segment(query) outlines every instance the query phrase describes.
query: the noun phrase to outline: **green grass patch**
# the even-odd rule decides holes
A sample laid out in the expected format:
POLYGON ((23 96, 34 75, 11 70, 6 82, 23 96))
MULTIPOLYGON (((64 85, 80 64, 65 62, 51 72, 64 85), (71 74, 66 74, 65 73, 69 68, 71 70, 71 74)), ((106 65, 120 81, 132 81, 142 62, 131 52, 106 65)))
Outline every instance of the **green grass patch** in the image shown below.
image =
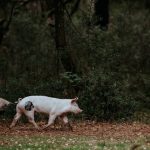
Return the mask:
POLYGON ((48 136, 41 135, 37 136, 16 136, 12 137, 8 136, 0 136, 0 150, 102 150, 106 149, 121 150, 125 150, 130 149, 135 146, 139 148, 139 149, 143 149, 147 150, 149 149, 149 145, 150 139, 145 137, 142 137, 135 140, 124 140, 106 139, 108 140, 101 139, 97 137, 93 137, 73 136, 48 136))

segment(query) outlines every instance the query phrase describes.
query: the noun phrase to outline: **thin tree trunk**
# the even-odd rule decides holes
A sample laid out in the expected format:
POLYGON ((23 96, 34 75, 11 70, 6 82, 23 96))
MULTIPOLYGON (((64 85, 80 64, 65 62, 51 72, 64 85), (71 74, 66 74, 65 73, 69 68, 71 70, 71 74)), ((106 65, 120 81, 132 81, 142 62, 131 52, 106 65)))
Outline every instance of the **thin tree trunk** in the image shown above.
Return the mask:
POLYGON ((60 64, 60 60, 62 64, 65 70, 65 71, 70 72, 76 72, 76 69, 75 64, 74 64, 71 56, 67 49, 66 41, 65 26, 64 11, 63 0, 55 0, 55 38, 57 54, 58 54, 57 57, 57 72, 59 75, 60 67, 59 69, 60 64))
POLYGON ((150 0, 145 0, 145 8, 150 10, 150 0))

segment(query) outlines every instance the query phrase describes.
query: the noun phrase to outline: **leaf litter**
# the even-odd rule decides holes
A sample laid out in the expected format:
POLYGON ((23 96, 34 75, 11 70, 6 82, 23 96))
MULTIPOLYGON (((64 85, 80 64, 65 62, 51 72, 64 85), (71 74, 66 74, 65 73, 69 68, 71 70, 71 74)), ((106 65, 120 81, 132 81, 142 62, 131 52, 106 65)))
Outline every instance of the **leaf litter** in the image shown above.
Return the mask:
MULTIPOLYGON (((120 141, 120 145, 126 142, 127 143, 132 141, 133 145, 133 147, 138 145, 136 139, 146 137, 146 141, 145 139, 144 142, 147 146, 150 146, 150 125, 142 123, 136 122, 129 123, 131 122, 118 123, 114 122, 114 123, 105 122, 83 121, 79 121, 77 122, 72 122, 73 130, 74 131, 70 131, 66 129, 62 130, 60 126, 56 125, 55 129, 53 126, 45 130, 38 131, 34 128, 32 124, 28 123, 20 123, 16 125, 13 129, 9 129, 9 122, 1 122, 0 125, 0 146, 10 145, 18 145, 18 147, 22 148, 23 146, 23 141, 20 140, 23 140, 28 141, 28 145, 33 146, 40 148, 39 145, 44 145, 46 141, 46 143, 56 145, 54 144, 60 145, 63 143, 64 148, 70 147, 72 145, 78 145, 78 143, 82 144, 86 147, 87 145, 96 149, 97 142, 100 140, 100 142, 104 142, 105 144, 105 140, 109 140, 111 143, 115 143, 116 141, 120 141), (20 138, 19 142, 15 139, 17 138, 17 140, 19 136, 20 138), (33 141, 32 137, 36 138, 34 142, 33 141), (47 139, 46 138, 46 137, 51 137, 47 139), (83 139, 80 137, 84 137, 83 139)), ((46 123, 44 122, 38 122, 38 126, 42 126, 46 123)), ((46 144, 45 147, 46 149, 46 144)))

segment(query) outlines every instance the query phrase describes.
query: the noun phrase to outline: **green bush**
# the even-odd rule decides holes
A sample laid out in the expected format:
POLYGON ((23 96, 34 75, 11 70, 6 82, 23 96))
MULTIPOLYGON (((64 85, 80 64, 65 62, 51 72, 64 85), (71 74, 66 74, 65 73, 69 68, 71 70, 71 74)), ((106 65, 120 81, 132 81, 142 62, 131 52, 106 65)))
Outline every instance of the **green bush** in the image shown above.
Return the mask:
POLYGON ((85 117, 89 119, 104 120, 125 120, 131 118, 131 117, 134 113, 136 110, 137 104, 135 100, 133 100, 131 96, 124 93, 126 92, 122 90, 121 83, 118 81, 116 81, 114 80, 112 75, 100 74, 99 75, 95 74, 92 77, 92 79, 90 78, 86 80, 85 84, 85 88, 82 94, 81 102, 80 102, 85 114, 85 117))

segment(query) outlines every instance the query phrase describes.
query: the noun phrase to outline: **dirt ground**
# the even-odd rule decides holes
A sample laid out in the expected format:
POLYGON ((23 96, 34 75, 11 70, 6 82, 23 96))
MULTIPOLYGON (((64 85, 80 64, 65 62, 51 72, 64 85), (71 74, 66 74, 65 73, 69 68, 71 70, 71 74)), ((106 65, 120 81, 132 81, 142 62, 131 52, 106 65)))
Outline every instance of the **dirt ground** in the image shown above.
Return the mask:
MULTIPOLYGON (((136 138, 139 136, 150 136, 150 125, 145 124, 141 123, 134 122, 130 123, 107 123, 105 122, 97 123, 93 121, 72 122, 73 131, 69 131, 68 129, 62 130, 62 128, 58 124, 54 129, 54 126, 50 127, 49 128, 44 130, 38 131, 29 123, 18 123, 13 129, 9 129, 10 122, 9 121, 7 122, 1 122, 0 125, 0 135, 5 136, 22 136, 26 135, 33 136, 42 135, 59 136, 64 135, 83 136, 94 136, 102 138, 106 138, 123 139, 131 139, 136 138)), ((41 128, 45 123, 43 122, 38 122, 38 124, 41 128)))

